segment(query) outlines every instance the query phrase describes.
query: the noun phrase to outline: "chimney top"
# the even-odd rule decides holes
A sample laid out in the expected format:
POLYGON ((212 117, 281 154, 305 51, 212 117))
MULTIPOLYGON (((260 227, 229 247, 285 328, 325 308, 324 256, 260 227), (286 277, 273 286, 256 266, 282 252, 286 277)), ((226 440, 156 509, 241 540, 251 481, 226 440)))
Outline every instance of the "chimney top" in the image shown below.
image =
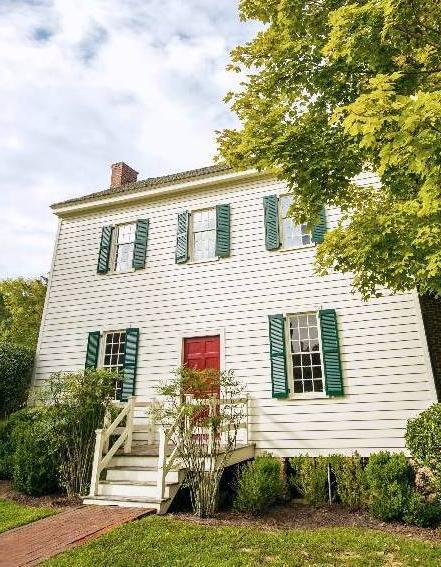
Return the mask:
POLYGON ((116 188, 126 184, 136 182, 137 178, 138 172, 133 169, 124 162, 120 162, 112 164, 111 169, 111 179, 110 188, 116 188))

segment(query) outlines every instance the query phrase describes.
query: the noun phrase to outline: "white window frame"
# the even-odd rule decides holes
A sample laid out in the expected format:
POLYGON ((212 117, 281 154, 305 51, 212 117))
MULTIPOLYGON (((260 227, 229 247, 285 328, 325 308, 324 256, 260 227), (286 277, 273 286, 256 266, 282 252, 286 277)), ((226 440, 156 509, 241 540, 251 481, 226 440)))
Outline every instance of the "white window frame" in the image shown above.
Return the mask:
POLYGON ((136 230, 136 220, 133 221, 128 221, 119 223, 113 226, 111 246, 109 260, 109 273, 116 274, 121 274, 135 271, 132 265, 124 270, 118 270, 116 269, 118 245, 118 239, 119 229, 124 226, 131 225, 135 225, 134 242, 135 244, 136 230))
POLYGON ((303 399, 326 398, 330 397, 326 393, 326 382, 322 344, 321 335, 321 324, 318 309, 301 309, 303 310, 291 312, 284 314, 285 324, 285 358, 287 367, 289 395, 290 399, 303 399), (307 315, 311 315, 312 314, 316 315, 317 320, 318 338, 322 377, 323 387, 323 392, 304 392, 294 393, 294 369, 291 352, 291 348, 290 325, 289 318, 294 316, 307 315))
MULTIPOLYGON (((98 369, 107 369, 104 365, 104 361, 106 346, 106 340, 108 335, 115 333, 123 333, 126 335, 126 329, 111 329, 113 330, 102 331, 100 335, 100 342, 98 362, 98 369)), ((116 396, 117 392, 115 389, 115 399, 117 399, 116 396)), ((122 367, 120 371, 124 369, 122 367)), ((126 336, 125 340, 126 343, 126 336)), ((118 381, 121 382, 122 380, 118 381)))
MULTIPOLYGON (((217 256, 215 252, 214 256, 209 258, 200 260, 195 258, 194 233, 194 220, 195 214, 207 211, 214 211, 215 215, 215 224, 216 222, 216 206, 210 206, 198 209, 190 211, 189 232, 189 240, 188 244, 189 250, 189 259, 190 263, 195 263, 195 264, 211 262, 219 260, 219 256, 217 256)), ((215 241, 216 239, 216 223, 215 225, 215 241)))
MULTIPOLYGON (((304 244, 296 246, 290 247, 285 246, 284 241, 284 218, 282 213, 282 209, 281 200, 285 197, 293 197, 290 195, 285 193, 278 196, 278 211, 279 233, 280 243, 281 247, 281 251, 290 251, 310 248, 315 247, 315 243, 312 240, 312 231, 311 229, 310 234, 311 242, 308 244, 304 244)), ((303 226, 301 225, 295 225, 298 226, 303 226)), ((301 224, 306 224, 305 222, 301 224)))

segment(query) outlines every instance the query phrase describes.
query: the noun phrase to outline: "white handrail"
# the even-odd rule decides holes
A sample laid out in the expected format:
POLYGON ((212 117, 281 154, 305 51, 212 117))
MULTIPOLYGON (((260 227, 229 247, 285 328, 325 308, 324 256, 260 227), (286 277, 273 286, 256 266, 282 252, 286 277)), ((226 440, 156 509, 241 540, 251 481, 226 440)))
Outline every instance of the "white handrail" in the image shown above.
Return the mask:
POLYGON ((109 464, 112 458, 124 443, 124 453, 131 453, 133 430, 133 419, 135 403, 135 397, 130 397, 121 411, 110 425, 108 425, 109 418, 107 413, 104 422, 105 428, 96 430, 96 438, 91 480, 90 489, 90 496, 95 496, 98 491, 98 486, 101 473, 109 464), (109 449, 109 441, 112 434, 115 435, 117 428, 118 430, 117 439, 109 449), (118 428, 118 427, 126 416, 126 423, 124 427, 118 428))
MULTIPOLYGON (((159 427, 158 475, 157 476, 157 498, 163 501, 165 492, 165 482, 167 474, 170 470, 178 455, 178 446, 176 445, 167 459, 167 447, 177 427, 181 425, 184 418, 184 427, 189 427, 189 420, 188 415, 184 414, 185 407, 182 407, 175 421, 166 431, 164 427, 159 427)), ((197 402, 202 404, 206 401, 208 405, 209 417, 216 415, 216 408, 221 405, 244 405, 245 409, 245 413, 244 420, 238 424, 238 429, 244 429, 244 444, 248 445, 249 439, 249 396, 238 399, 221 399, 214 397, 206 399, 196 399, 197 402)), ((209 452, 212 452, 213 442, 213 433, 212 428, 208 428, 208 435, 209 452)), ((229 430, 227 426, 221 427, 217 430, 220 434, 229 430)), ((186 401, 191 403, 193 396, 187 395, 186 401)))

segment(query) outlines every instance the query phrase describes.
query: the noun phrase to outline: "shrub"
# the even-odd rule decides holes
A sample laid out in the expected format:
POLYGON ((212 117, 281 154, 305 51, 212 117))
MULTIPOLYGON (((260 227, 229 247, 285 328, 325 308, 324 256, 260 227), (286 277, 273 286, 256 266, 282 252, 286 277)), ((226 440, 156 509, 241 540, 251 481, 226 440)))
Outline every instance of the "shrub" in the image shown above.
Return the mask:
POLYGON ((433 472, 438 489, 441 493, 441 404, 434 404, 414 419, 408 420, 405 438, 407 447, 411 453, 412 457, 421 465, 427 466, 433 472))
POLYGON ((0 479, 12 479, 13 471, 13 458, 15 450, 14 434, 14 430, 22 425, 31 423, 35 418, 35 410, 25 408, 12 414, 7 418, 0 422, 0 479))
POLYGON ((0 342, 0 419, 3 419, 24 406, 26 402, 30 383, 33 364, 34 353, 31 349, 4 341, 0 342))
POLYGON ((238 476, 236 486, 237 491, 233 505, 237 511, 249 514, 256 515, 260 514, 274 504, 283 499, 286 493, 286 484, 284 479, 282 462, 278 459, 268 454, 259 456, 253 461, 244 466, 238 476))
POLYGON ((46 443, 48 443, 59 464, 59 477, 61 486, 67 491, 68 497, 87 493, 89 487, 96 435, 96 429, 102 427, 104 416, 112 401, 115 389, 115 381, 117 377, 115 373, 104 370, 85 370, 77 372, 52 374, 43 393, 43 398, 48 404, 46 415, 48 426, 46 443))
POLYGON ((310 457, 306 455, 290 458, 289 461, 291 469, 290 481, 290 485, 297 489, 308 504, 315 506, 326 504, 329 500, 328 489, 328 466, 329 460, 325 457, 310 457))
POLYGON ((149 409, 149 417, 165 429, 179 422, 180 427, 174 427, 170 440, 175 445, 187 472, 184 485, 190 489, 190 497, 194 513, 200 517, 209 517, 213 515, 218 504, 220 480, 238 440, 238 431, 245 418, 245 405, 236 403, 237 399, 243 398, 244 387, 231 370, 221 371, 211 369, 199 370, 183 366, 176 370, 172 379, 159 386, 158 391, 162 399, 149 409), (214 392, 220 392, 222 403, 216 403, 214 392), (182 396, 183 392, 192 396, 182 396))
POLYGON ((12 459, 13 465, 13 485, 16 490, 35 496, 53 493, 57 488, 57 461, 48 444, 50 433, 50 422, 46 418, 45 411, 33 412, 33 419, 28 422, 24 421, 16 426, 12 433, 12 439, 14 450, 12 459))
POLYGON ((410 494, 411 468, 406 457, 403 453, 397 454, 391 454, 388 452, 379 452, 370 456, 368 464, 365 470, 367 484, 369 491, 368 505, 370 511, 375 517, 385 521, 401 520, 405 512, 408 498, 410 494))
POLYGON ((366 483, 362 459, 357 453, 349 458, 341 455, 334 455, 330 457, 331 468, 335 476, 336 484, 336 492, 341 504, 352 509, 358 509, 364 506, 367 497, 366 490, 366 483))
POLYGON ((439 525, 441 521, 441 504, 438 499, 429 500, 422 494, 414 490, 410 494, 407 501, 406 508, 403 518, 406 523, 422 527, 434 527, 439 525))

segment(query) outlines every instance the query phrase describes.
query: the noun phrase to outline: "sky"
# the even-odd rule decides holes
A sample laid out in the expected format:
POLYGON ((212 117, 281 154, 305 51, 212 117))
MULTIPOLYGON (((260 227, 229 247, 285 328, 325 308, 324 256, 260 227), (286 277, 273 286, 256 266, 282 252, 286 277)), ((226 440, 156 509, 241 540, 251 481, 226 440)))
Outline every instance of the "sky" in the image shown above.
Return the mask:
POLYGON ((225 70, 231 48, 250 39, 256 31, 255 24, 239 22, 237 0, 0 0, 0 233, 3 241, 0 253, 0 278, 21 276, 30 277, 45 275, 49 272, 57 222, 49 207, 52 203, 109 187, 111 163, 124 161, 140 172, 139 179, 210 165, 216 152, 214 131, 237 124, 234 117, 222 99, 226 92, 237 86, 238 76, 225 70))

